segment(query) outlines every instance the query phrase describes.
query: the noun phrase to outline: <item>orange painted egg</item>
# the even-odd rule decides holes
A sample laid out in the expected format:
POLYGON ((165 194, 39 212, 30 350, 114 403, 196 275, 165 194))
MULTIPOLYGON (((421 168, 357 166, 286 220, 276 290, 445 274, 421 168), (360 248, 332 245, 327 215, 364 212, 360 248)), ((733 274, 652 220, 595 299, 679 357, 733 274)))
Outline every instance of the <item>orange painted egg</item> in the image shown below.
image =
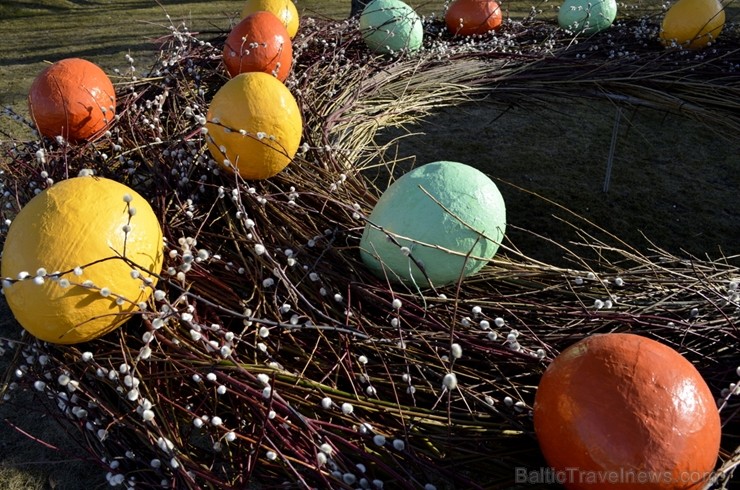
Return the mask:
POLYGON ((285 81, 290 72, 292 61, 292 42, 284 25, 273 13, 265 11, 258 11, 246 17, 232 29, 226 40, 223 52, 224 63, 231 77, 247 72, 264 72, 275 76, 281 81, 285 81))
POLYGON ((291 39, 295 37, 299 28, 300 21, 298 12, 295 5, 292 0, 246 0, 241 13, 242 19, 253 13, 260 11, 267 11, 272 13, 278 17, 285 27, 291 39))
POLYGON ((449 6, 445 16, 445 20, 448 31, 453 35, 460 36, 482 35, 499 28, 502 22, 502 14, 499 4, 493 0, 456 0, 449 6))
POLYGON ((93 140, 101 135, 115 116, 116 102, 115 90, 110 80, 100 67, 88 61, 77 58, 69 58, 57 62, 44 69, 36 78, 31 87, 28 98, 30 114, 41 134, 51 138, 61 136, 74 143, 93 140))
POLYGON ((590 336, 566 349, 549 365, 540 382, 534 402, 534 426, 543 455, 568 489, 593 489, 598 488, 659 490, 700 489, 716 464, 721 438, 720 420, 713 395, 696 368, 676 351, 656 341, 633 334, 605 334, 590 336))

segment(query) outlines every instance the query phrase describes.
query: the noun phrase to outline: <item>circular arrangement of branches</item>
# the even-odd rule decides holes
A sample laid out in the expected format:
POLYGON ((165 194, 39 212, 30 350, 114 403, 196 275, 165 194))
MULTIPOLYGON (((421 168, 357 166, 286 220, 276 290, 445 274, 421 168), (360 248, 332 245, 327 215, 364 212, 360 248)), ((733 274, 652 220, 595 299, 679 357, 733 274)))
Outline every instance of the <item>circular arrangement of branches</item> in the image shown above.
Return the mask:
POLYGON ((721 465, 710 485, 725 483, 740 460, 737 392, 740 304, 740 274, 735 256, 713 261, 674 256, 658 249, 647 256, 579 217, 563 225, 579 227, 583 243, 559 244, 573 267, 557 267, 532 260, 510 242, 479 275, 449 287, 421 291, 387 283, 366 271, 357 252, 366 217, 386 185, 397 173, 392 147, 374 142, 377 131, 418 121, 436 108, 486 96, 506 104, 546 94, 599 97, 683 113, 737 131, 740 126, 740 37, 732 24, 715 45, 699 53, 665 50, 656 43, 657 22, 648 17, 624 20, 602 34, 581 40, 537 19, 507 20, 500 33, 464 40, 450 39, 437 19, 425 20, 426 42, 421 54, 375 57, 366 52, 354 21, 337 22, 306 18, 294 43, 295 71, 287 83, 303 111, 305 129, 300 153, 285 171, 268 181, 248 182, 219 170, 208 153, 202 132, 209 100, 227 78, 220 59, 222 38, 206 41, 174 24, 150 73, 142 79, 123 73, 116 86, 121 101, 115 123, 100 141, 79 146, 44 139, 3 145, 3 211, 6 221, 39 190, 87 169, 130 185, 149 200, 161 219, 166 241, 166 265, 148 308, 111 335, 87 344, 65 347, 41 343, 27 335, 7 343, 16 358, 5 385, 7 400, 15 389, 36 390, 39 402, 108 473, 109 483, 134 488, 358 488, 508 488, 514 483, 514 468, 543 466, 532 427, 531 409, 539 376, 559 351, 589 334, 628 331, 655 338, 681 352, 696 365, 716 394, 724 425, 721 465))

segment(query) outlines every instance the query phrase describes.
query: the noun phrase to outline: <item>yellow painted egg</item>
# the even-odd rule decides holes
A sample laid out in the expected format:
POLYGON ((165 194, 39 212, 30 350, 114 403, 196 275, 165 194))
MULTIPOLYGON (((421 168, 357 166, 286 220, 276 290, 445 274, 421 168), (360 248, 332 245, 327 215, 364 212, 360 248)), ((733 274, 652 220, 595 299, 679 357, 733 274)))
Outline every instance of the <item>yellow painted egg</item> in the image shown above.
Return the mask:
POLYGON ((448 32, 454 36, 463 36, 484 35, 501 27, 502 21, 502 14, 500 6, 495 0, 454 0, 449 6, 445 14, 445 22, 448 32))
POLYGON ((290 91, 274 76, 260 72, 248 72, 236 76, 224 84, 215 95, 210 105, 207 116, 207 144, 212 157, 223 167, 230 171, 236 170, 243 179, 267 179, 277 174, 291 162, 298 149, 302 133, 302 119, 300 109, 290 91))
POLYGON ((253 13, 260 11, 266 11, 271 12, 279 18, 285 27, 291 39, 296 36, 299 26, 299 15, 295 6, 291 0, 247 0, 242 10, 241 15, 242 19, 253 13))
POLYGON ((725 24, 725 13, 722 5, 719 0, 678 0, 667 12, 662 22, 659 36, 663 45, 667 47, 681 47, 692 50, 700 49, 718 38, 725 24))
POLYGON ((158 219, 147 200, 125 185, 109 179, 86 176, 60 181, 37 195, 23 207, 9 228, 3 250, 1 273, 3 278, 3 291, 12 312, 22 327, 41 340, 61 344, 72 344, 92 340, 112 331, 129 319, 151 295, 163 262, 163 247, 162 232, 158 219))

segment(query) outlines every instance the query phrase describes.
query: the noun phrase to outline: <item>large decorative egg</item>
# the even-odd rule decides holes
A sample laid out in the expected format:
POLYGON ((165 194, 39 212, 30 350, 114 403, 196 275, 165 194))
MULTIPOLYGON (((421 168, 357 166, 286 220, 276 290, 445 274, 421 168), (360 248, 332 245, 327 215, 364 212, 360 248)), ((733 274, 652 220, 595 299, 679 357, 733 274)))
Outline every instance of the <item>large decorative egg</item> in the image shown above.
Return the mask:
POLYGON ((403 51, 416 51, 421 47, 423 38, 423 26, 420 18, 413 8, 399 0, 374 0, 365 6, 360 16, 360 29, 365 43, 373 52, 383 54, 397 53, 403 51))
POLYGON ((484 35, 499 28, 502 22, 502 13, 499 4, 493 0, 456 0, 449 5, 445 15, 445 22, 448 30, 452 35, 459 36, 484 35))
POLYGON ((292 0, 246 0, 241 13, 242 19, 258 11, 267 11, 272 13, 279 18, 286 29, 291 39, 296 36, 299 26, 299 15, 295 6, 292 0))
POLYGON ((110 80, 100 67, 89 61, 77 58, 67 58, 59 61, 45 68, 35 79, 30 89, 28 98, 30 115, 42 135, 52 138, 59 136, 74 143, 92 140, 100 136, 114 119, 116 108, 116 96, 114 88, 110 80))
POLYGON ((504 236, 506 221, 504 200, 494 182, 479 170, 459 162, 440 161, 421 166, 404 175, 392 184, 382 195, 368 218, 360 244, 362 260, 378 277, 396 282, 412 282, 421 287, 429 286, 428 278, 434 286, 447 285, 478 272, 495 254, 504 236))
POLYGON ((265 179, 276 175, 290 163, 297 152, 302 134, 302 122, 301 113, 296 101, 285 85, 273 76, 260 72, 248 72, 236 76, 224 84, 213 97, 207 115, 207 145, 212 156, 220 165, 230 171, 237 171, 243 179, 265 179))
POLYGON ((71 344, 93 340, 117 328, 139 310, 139 304, 149 298, 163 263, 162 231, 157 218, 147 200, 125 185, 108 179, 86 176, 60 181, 37 195, 23 207, 9 228, 3 251, 2 261, 3 291, 12 312, 22 327, 41 340, 62 344, 71 344))
POLYGON ((232 28, 226 40, 223 51, 223 60, 231 78, 241 73, 259 71, 273 75, 281 81, 285 81, 290 72, 292 61, 292 43, 285 27, 275 15, 266 11, 259 11, 245 17, 241 22, 232 28))
POLYGON ((617 12, 617 5, 616 0, 565 0, 561 6, 558 15, 558 22, 561 28, 570 32, 574 33, 590 35, 601 31, 609 27, 614 22, 617 12))
POLYGON ((708 43, 717 39, 723 29, 725 22, 725 13, 722 3, 718 0, 678 0, 667 12, 661 24, 660 39, 664 46, 670 47, 674 46, 692 50, 704 48, 708 43))
POLYGON ((695 367, 671 347, 635 334, 614 333, 590 336, 565 349, 549 366, 542 377, 534 400, 534 426, 543 455, 553 470, 567 473, 569 467, 576 470, 563 482, 568 489, 593 489, 597 488, 661 490, 700 489, 717 462, 721 433, 720 420, 714 397, 695 367), (614 478, 607 487, 604 478, 614 478))

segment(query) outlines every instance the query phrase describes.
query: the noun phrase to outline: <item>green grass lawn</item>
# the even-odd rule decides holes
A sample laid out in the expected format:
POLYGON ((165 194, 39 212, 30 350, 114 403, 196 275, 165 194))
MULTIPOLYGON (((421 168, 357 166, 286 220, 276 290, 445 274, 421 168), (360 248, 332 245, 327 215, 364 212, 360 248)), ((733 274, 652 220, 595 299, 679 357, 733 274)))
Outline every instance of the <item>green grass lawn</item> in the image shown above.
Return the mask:
MULTIPOLYGON (((133 57, 139 70, 145 72, 156 52, 156 39, 167 34, 170 23, 179 24, 183 22, 204 38, 226 32, 238 20, 242 3, 233 1, 141 0, 16 0, 0 2, 0 38, 4 39, 0 46, 0 105, 17 107, 23 104, 32 80, 45 64, 66 57, 81 57, 95 61, 108 72, 127 69, 126 53, 133 57)), ((297 0, 296 5, 301 15, 343 18, 350 13, 350 0, 297 0)), ((442 14, 444 1, 409 1, 422 14, 442 14)), ((522 15, 530 9, 530 2, 504 2, 505 12, 513 16, 522 15)), ((545 12, 551 11, 554 4, 546 1, 543 6, 545 12)))
MULTIPOLYGON (((87 1, 47 0, 38 1, 21 0, 0 3, 0 38, 4 39, 0 47, 0 105, 17 105, 24 100, 33 78, 42 69, 45 62, 51 62, 66 57, 80 57, 93 60, 109 72, 117 68, 123 70, 129 67, 123 55, 128 54, 133 57, 139 70, 146 70, 156 52, 156 39, 167 34, 170 22, 175 24, 186 23, 192 31, 201 33, 204 38, 226 32, 238 19, 241 9, 240 1, 200 1, 162 0, 159 5, 154 0, 91 0, 87 1)), ((340 17, 349 14, 349 1, 304 0, 296 2, 301 14, 340 17)))

